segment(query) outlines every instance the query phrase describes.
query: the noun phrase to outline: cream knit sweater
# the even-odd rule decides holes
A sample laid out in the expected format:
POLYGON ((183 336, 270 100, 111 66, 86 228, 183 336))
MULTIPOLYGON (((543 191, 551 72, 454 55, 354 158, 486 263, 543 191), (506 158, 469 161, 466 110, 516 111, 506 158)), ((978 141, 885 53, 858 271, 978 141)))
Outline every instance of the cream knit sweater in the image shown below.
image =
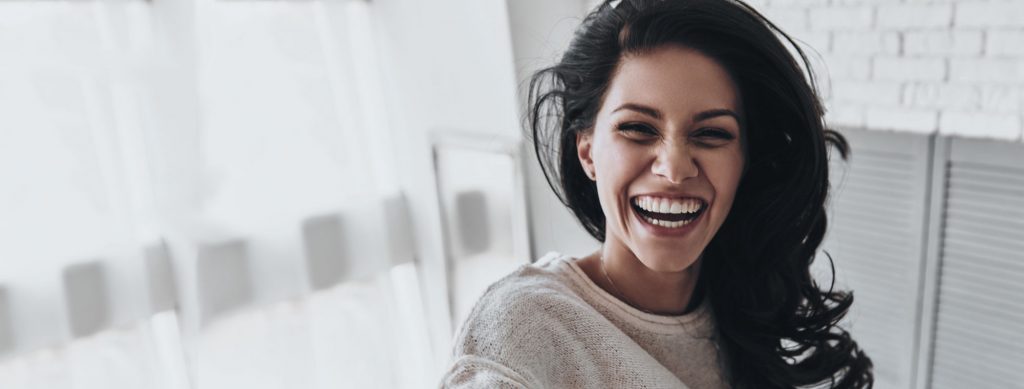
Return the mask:
POLYGON ((714 338, 714 322, 706 303, 695 311, 681 316, 664 316, 647 313, 630 306, 598 287, 575 262, 574 258, 550 252, 535 263, 523 266, 490 286, 476 304, 465 322, 460 325, 454 347, 452 364, 439 385, 446 388, 726 388, 714 338))

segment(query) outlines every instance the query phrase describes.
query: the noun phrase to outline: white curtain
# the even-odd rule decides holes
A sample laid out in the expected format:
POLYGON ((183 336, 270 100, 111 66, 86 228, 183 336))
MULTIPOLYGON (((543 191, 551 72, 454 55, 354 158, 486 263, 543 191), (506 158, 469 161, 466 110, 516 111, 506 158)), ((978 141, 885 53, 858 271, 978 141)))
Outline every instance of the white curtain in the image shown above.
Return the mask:
POLYGON ((374 276, 315 292, 308 287, 301 233, 304 218, 342 211, 351 201, 396 193, 395 165, 374 50, 370 5, 360 1, 108 1, 88 2, 0 2, 0 215, 0 289, 10 305, 0 318, 9 322, 12 345, 0 351, 0 388, 234 388, 421 387, 432 378, 427 360, 430 354, 415 265, 406 263, 374 276), (196 285, 196 246, 227 238, 246 242, 251 303, 211 321, 199 321, 196 285), (109 321, 97 334, 76 339, 70 335, 61 273, 68 265, 86 261, 102 263, 109 321), (179 310, 153 313, 142 256, 143 248, 165 240, 170 251, 179 310))

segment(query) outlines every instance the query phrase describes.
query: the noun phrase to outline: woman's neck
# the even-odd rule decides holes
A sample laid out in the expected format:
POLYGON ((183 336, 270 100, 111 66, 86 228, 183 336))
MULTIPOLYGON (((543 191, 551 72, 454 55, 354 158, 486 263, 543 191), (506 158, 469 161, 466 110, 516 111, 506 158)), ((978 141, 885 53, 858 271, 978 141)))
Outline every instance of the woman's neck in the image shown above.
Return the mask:
POLYGON ((627 250, 616 250, 604 248, 580 260, 579 264, 589 278, 606 291, 638 309, 661 315, 680 315, 693 308, 690 303, 694 295, 699 273, 700 259, 687 269, 676 272, 667 272, 657 271, 649 268, 627 250))

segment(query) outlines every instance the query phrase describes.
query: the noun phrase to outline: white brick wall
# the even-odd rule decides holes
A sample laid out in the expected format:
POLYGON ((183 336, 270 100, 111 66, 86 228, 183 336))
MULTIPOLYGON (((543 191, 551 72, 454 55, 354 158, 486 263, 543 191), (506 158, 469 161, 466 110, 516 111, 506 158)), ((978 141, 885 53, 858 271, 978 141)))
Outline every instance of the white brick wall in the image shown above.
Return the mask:
MULTIPOLYGON (((1011 29, 995 29, 987 32, 987 40, 985 48, 986 54, 993 56, 998 56, 1015 57, 1019 58, 1024 57, 1024 29, 1011 30, 1011 29)), ((1024 18, 1024 14, 1019 17, 1024 18)))
MULTIPOLYGON (((837 6, 835 7, 810 7, 810 24, 812 29, 818 31, 849 30, 858 30, 860 31, 872 29, 874 22, 874 10, 870 7, 853 7, 837 6)), ((770 3, 767 9, 771 8, 770 3)))
POLYGON ((914 108, 950 109, 969 110, 976 110, 979 106, 981 97, 979 88, 968 84, 949 84, 929 82, 904 84, 902 106, 914 108))
POLYGON ((973 1, 957 1, 954 22, 954 27, 975 28, 1012 27, 1020 28, 1024 27, 1024 18, 1020 17, 1024 14, 1024 2, 1016 0, 973 1))
POLYGON ((953 14, 953 4, 884 4, 877 7, 878 22, 877 27, 883 30, 907 30, 931 28, 945 28, 950 26, 953 14))
POLYGON ((909 56, 932 57, 951 57, 955 56, 970 57, 975 57, 982 54, 983 42, 983 34, 981 30, 965 31, 951 31, 947 29, 939 31, 932 30, 920 31, 909 31, 903 34, 904 53, 909 56))
POLYGON ((834 33, 832 39, 834 53, 851 54, 866 56, 873 54, 884 54, 897 55, 900 51, 900 37, 898 33, 862 32, 838 32, 834 33))
POLYGON ((946 79, 947 71, 946 60, 939 58, 920 58, 898 57, 877 57, 874 59, 873 74, 874 78, 881 80, 896 81, 930 81, 941 82, 946 79))
POLYGON ((1019 136, 1021 123, 1020 116, 1016 114, 996 114, 973 112, 946 111, 942 113, 939 125, 940 133, 945 134, 952 134, 968 136, 979 136, 1006 139, 1014 139, 1019 136))
POLYGON ((750 2, 783 29, 812 48, 813 65, 820 78, 828 109, 827 120, 834 126, 866 127, 872 129, 948 134, 967 137, 982 137, 1024 142, 1024 0, 754 0, 750 2))

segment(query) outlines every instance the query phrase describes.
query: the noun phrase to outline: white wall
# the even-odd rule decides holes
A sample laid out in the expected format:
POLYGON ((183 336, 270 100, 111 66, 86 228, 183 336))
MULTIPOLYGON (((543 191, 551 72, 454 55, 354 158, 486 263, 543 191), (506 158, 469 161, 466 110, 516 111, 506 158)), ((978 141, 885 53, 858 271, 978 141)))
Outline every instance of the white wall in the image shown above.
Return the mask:
POLYGON ((786 31, 807 42, 821 57, 819 71, 824 84, 830 83, 828 119, 832 125, 998 139, 1021 142, 1024 124, 1024 3, 1016 0, 834 0, 751 0, 753 4, 786 31))
MULTIPOLYGON (((586 2, 582 0, 555 1, 543 0, 507 0, 518 88, 520 112, 526 114, 527 92, 531 75, 537 70, 554 64, 568 45, 583 16, 588 11, 586 2)), ((531 240, 534 256, 539 256, 551 251, 580 256, 588 254, 597 248, 600 243, 588 235, 571 213, 557 198, 550 188, 543 175, 530 142, 532 134, 528 134, 524 147, 524 164, 528 175, 526 182, 528 192, 531 240)))

